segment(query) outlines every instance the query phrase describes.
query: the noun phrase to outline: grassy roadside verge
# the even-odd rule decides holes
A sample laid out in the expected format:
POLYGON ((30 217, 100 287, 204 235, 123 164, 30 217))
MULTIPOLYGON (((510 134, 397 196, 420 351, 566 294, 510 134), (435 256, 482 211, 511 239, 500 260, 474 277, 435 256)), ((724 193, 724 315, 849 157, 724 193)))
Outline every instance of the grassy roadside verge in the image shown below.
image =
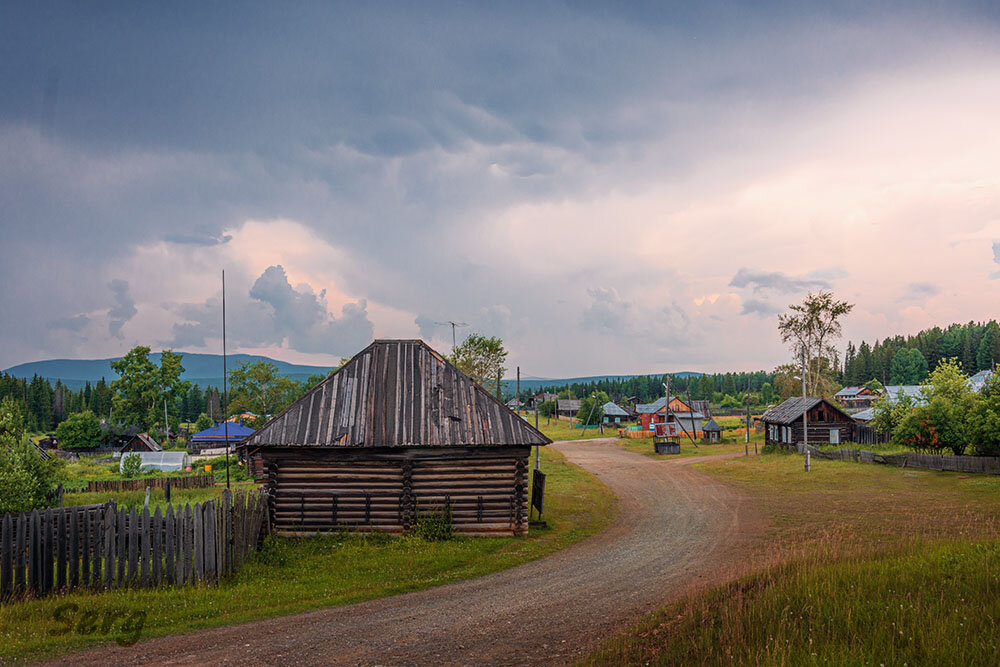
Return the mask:
POLYGON ((67 626, 56 619, 57 608, 68 603, 100 615, 117 611, 119 616, 145 611, 142 639, 340 605, 421 589, 492 573, 549 555, 605 528, 615 511, 613 493, 593 476, 568 462, 558 451, 542 448, 542 469, 546 474, 546 515, 549 527, 532 531, 528 538, 458 538, 440 542, 382 536, 337 536, 270 541, 264 550, 233 577, 215 586, 115 591, 103 593, 78 593, 0 606, 0 662, 34 659, 120 638, 123 634, 120 621, 104 633, 82 634, 74 629, 63 634, 51 634, 67 626))
POLYGON ((701 463, 697 468, 740 489, 767 516, 770 526, 733 570, 733 582, 686 598, 647 617, 585 660, 589 664, 993 664, 1000 638, 1000 478, 920 471, 813 459, 813 472, 803 473, 801 456, 772 455, 701 463))
MULTIPOLYGON (((697 448, 688 440, 682 440, 680 444, 680 453, 668 455, 658 454, 654 451, 653 438, 623 438, 617 440, 618 447, 658 460, 666 460, 684 458, 713 456, 714 455, 735 453, 744 454, 746 445, 741 441, 737 442, 711 443, 713 444, 699 442, 697 448)), ((752 441, 749 446, 750 455, 754 455, 754 445, 752 441)))

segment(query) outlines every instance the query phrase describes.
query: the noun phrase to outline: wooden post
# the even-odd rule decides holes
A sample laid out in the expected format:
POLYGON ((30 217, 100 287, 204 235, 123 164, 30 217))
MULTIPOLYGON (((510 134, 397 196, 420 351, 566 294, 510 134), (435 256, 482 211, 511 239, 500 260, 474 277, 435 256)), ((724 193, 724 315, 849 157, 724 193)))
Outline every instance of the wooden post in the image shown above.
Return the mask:
POLYGON ((175 527, 174 514, 172 505, 168 504, 166 507, 165 519, 164 550, 165 551, 164 578, 166 582, 171 583, 175 582, 175 569, 174 565, 175 557, 175 527))
MULTIPOLYGON (((140 568, 140 585, 147 588, 150 584, 151 556, 151 543, 153 530, 148 506, 143 508, 142 517, 140 568)), ((149 492, 147 486, 147 498, 149 492)))
POLYGON ((24 514, 19 514, 15 520, 15 524, 14 528, 15 532, 14 540, 15 544, 14 575, 14 594, 21 595, 25 589, 26 549, 27 545, 28 515, 24 514))
POLYGON ((120 587, 124 586, 126 582, 127 548, 127 516, 124 508, 119 508, 117 515, 116 523, 117 543, 117 554, 116 585, 120 587))
POLYGON ((163 558, 162 539, 162 535, 163 521, 160 507, 158 505, 152 517, 151 530, 152 534, 151 539, 151 556, 152 560, 151 575, 151 582, 153 586, 159 586, 162 582, 162 562, 163 558))
POLYGON ((193 563, 192 568, 193 582, 198 582, 203 580, 204 573, 203 512, 202 506, 196 503, 193 509, 193 522, 192 526, 193 540, 192 551, 193 563))
POLYGON ((79 536, 79 512, 75 509, 71 509, 69 513, 68 520, 69 541, 68 546, 69 551, 68 555, 69 567, 68 586, 70 589, 75 588, 79 585, 79 536))
POLYGON ((57 570, 56 571, 56 588, 61 591, 66 590, 67 580, 67 555, 68 520, 67 513, 59 510, 53 518, 56 519, 53 523, 57 533, 55 542, 57 570))
POLYGON ((2 528, 0 526, 0 600, 6 599, 12 595, 12 579, 14 542, 13 537, 13 521, 10 514, 3 516, 2 528))
POLYGON ((128 581, 129 585, 134 586, 139 583, 139 557, 140 553, 139 536, 139 516, 137 510, 133 507, 129 515, 128 528, 128 581))
POLYGON ((805 450, 805 457, 804 461, 805 471, 809 472, 811 468, 810 461, 810 453, 807 447, 805 450))
MULTIPOLYGON (((101 527, 102 532, 103 566, 103 584, 106 589, 112 588, 114 582, 115 532, 114 528, 117 514, 112 504, 109 503, 104 509, 103 523, 101 527)), ((96 586, 101 583, 99 578, 95 583, 96 586)))

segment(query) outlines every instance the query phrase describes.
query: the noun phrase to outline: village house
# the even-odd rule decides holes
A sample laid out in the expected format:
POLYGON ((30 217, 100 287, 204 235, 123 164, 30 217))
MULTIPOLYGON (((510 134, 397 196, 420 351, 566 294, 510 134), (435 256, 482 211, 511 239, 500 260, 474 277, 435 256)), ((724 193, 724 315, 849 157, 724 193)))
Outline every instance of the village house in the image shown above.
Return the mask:
POLYGON ((843 388, 835 394, 834 398, 844 407, 850 409, 865 409, 871 407, 872 404, 881 394, 866 387, 860 386, 851 386, 843 388))
POLYGON ((557 399, 557 409, 556 411, 558 416, 572 417, 576 417, 580 409, 580 400, 576 399, 557 399))
POLYGON ((162 447, 147 433, 139 433, 132 436, 120 450, 122 453, 131 452, 158 452, 162 451, 162 447))
POLYGON ((854 432, 854 419, 843 410, 824 398, 810 397, 804 400, 800 397, 792 397, 764 413, 762 417, 765 427, 765 444, 782 444, 788 446, 797 445, 803 443, 803 410, 807 412, 809 443, 814 444, 835 444, 852 441, 854 432))
POLYGON ((603 412, 603 417, 602 421, 607 424, 614 424, 627 423, 634 420, 635 416, 630 412, 623 408, 613 402, 609 401, 602 406, 603 412))
POLYGON ((377 340, 260 428, 240 446, 240 456, 249 462, 250 471, 267 484, 272 524, 279 534, 305 534, 340 530, 408 532, 421 517, 449 516, 455 532, 470 535, 526 535, 528 530, 528 458, 531 447, 552 442, 421 340, 377 340))
POLYGON ((241 422, 231 422, 217 423, 209 428, 191 435, 188 442, 188 448, 197 454, 204 450, 231 447, 235 447, 247 437, 253 434, 255 430, 246 426, 241 422))
POLYGON ((704 417, 702 413, 692 410, 688 404, 676 396, 668 398, 662 397, 650 404, 636 404, 636 413, 643 431, 655 432, 657 425, 673 422, 677 424, 677 429, 680 436, 698 438, 703 437, 702 424, 704 417))

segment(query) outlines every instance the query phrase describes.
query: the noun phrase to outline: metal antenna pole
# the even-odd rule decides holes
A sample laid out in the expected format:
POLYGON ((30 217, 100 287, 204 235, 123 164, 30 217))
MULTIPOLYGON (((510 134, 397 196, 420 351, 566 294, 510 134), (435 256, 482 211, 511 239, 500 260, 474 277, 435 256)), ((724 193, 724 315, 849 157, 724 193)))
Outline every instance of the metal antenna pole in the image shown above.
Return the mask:
POLYGON ((226 444, 226 488, 230 489, 230 444, 228 436, 228 420, 227 416, 228 394, 227 375, 228 377, 226 342, 226 319, 225 296, 225 286, 224 269, 222 272, 222 303, 223 325, 223 352, 224 370, 223 383, 224 387, 222 400, 223 402, 224 435, 226 444))

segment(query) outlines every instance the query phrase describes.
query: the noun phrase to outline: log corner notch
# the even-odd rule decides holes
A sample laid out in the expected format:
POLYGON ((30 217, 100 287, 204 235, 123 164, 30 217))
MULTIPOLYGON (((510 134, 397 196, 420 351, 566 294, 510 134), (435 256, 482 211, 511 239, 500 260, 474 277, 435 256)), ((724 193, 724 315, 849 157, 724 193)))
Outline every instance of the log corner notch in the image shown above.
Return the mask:
POLYGON ((299 534, 338 530, 408 532, 421 516, 442 511, 447 504, 455 533, 470 535, 527 535, 527 472, 530 447, 548 445, 551 441, 420 340, 377 340, 242 442, 240 452, 247 460, 260 461, 253 469, 262 479, 266 473, 272 524, 279 534, 299 534))

